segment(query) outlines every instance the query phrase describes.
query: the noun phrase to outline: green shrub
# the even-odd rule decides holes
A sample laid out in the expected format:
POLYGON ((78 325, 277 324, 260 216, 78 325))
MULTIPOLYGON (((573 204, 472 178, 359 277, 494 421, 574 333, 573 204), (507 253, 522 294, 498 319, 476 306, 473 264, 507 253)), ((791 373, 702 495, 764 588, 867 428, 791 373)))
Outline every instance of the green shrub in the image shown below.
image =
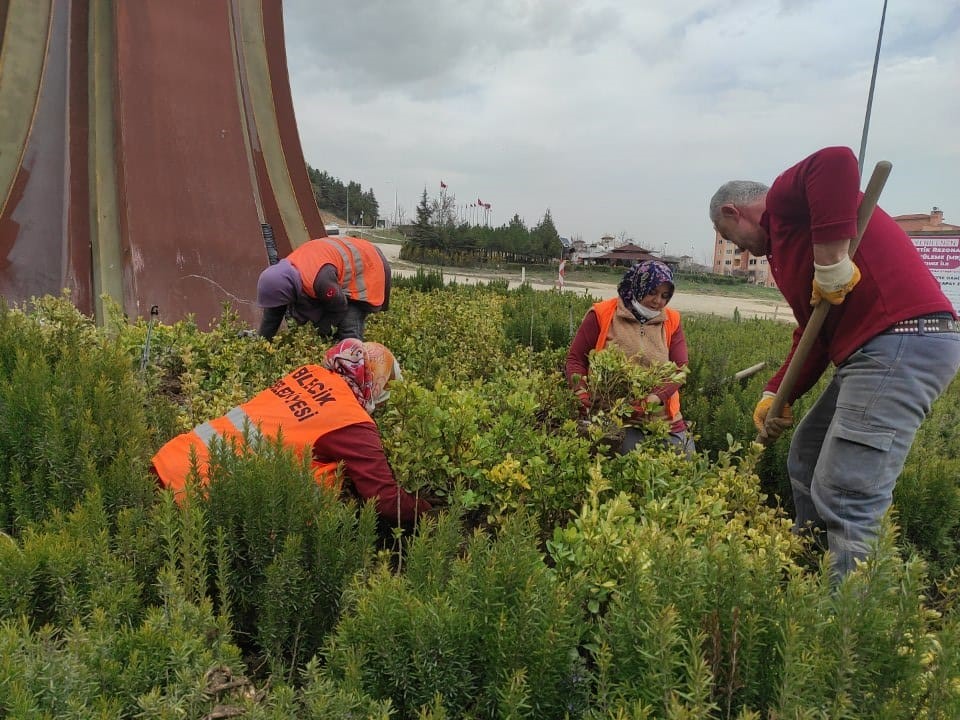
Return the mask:
MULTIPOLYGON (((237 451, 230 443, 213 444, 210 461, 210 482, 204 503, 209 531, 224 548, 216 574, 221 580, 218 594, 221 604, 231 610, 238 637, 267 659, 276 672, 299 666, 315 653, 340 616, 341 594, 355 573, 363 569, 372 557, 376 536, 376 523, 372 504, 359 513, 353 504, 341 501, 336 492, 316 485, 310 466, 298 461, 277 442, 252 443, 237 451)), ((212 563, 214 544, 207 540, 208 561, 212 563)))
POLYGON ((144 469, 151 442, 143 410, 145 396, 122 349, 98 333, 94 325, 63 300, 48 299, 37 303, 34 317, 0 305, 0 529, 15 534, 58 509, 68 510, 90 490, 99 490, 111 516, 123 508, 147 504, 153 497, 153 486, 144 469))
MULTIPOLYGON (((308 468, 270 442, 241 451, 215 446, 212 484, 178 508, 169 494, 156 493, 145 469, 151 451, 174 434, 226 411, 301 363, 317 361, 328 343, 310 328, 287 328, 272 342, 238 336, 244 327, 230 311, 207 333, 188 320, 171 326, 116 320, 104 333, 60 299, 42 299, 29 311, 0 311, 0 646, 0 715, 7 717, 196 717, 241 709, 249 719, 300 717, 467 717, 953 718, 960 715, 960 587, 955 456, 960 455, 959 385, 948 390, 919 432, 894 498, 904 540, 886 527, 876 556, 835 590, 815 554, 790 532, 785 439, 764 450, 753 444, 752 410, 762 386, 788 349, 790 327, 771 322, 684 317, 692 361, 681 401, 705 452, 692 459, 650 445, 613 457, 596 426, 577 423, 577 403, 561 372, 579 298, 508 290, 502 281, 490 287, 397 288, 391 311, 370 316, 367 336, 396 350, 406 373, 377 422, 398 480, 407 489, 448 501, 450 509, 378 557, 374 514, 317 487, 308 468), (733 373, 762 360, 769 366, 755 378, 733 382, 733 373), (927 560, 900 560, 898 546, 927 560), (140 370, 148 328, 152 354, 140 370), (256 691, 244 671, 271 685, 256 691)), ((816 387, 793 408, 798 419, 818 391, 816 387)))
POLYGON ((414 539, 408 576, 394 575, 385 566, 352 589, 349 612, 345 613, 325 653, 331 677, 378 700, 390 699, 398 718, 416 718, 423 707, 435 708, 438 701, 447 717, 500 718, 506 706, 528 708, 520 717, 561 718, 581 704, 585 688, 573 685, 578 666, 576 609, 534 548, 532 526, 518 517, 505 524, 496 540, 483 533, 473 534, 462 554, 454 555, 449 531, 423 532, 414 539), (428 547, 439 541, 439 551, 428 547))
POLYGON ((524 285, 507 295, 503 310, 504 317, 503 330, 508 346, 508 353, 513 346, 528 347, 537 351, 554 348, 567 349, 576 333, 585 313, 590 309, 594 299, 570 293, 534 291, 529 285, 524 285))

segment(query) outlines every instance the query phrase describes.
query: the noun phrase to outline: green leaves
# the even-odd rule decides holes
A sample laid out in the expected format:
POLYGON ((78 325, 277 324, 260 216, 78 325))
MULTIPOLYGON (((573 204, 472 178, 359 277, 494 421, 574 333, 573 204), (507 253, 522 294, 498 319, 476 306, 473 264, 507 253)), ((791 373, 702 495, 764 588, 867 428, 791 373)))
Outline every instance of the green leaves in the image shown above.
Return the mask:
POLYGON ((203 717, 220 698, 253 718, 325 717, 426 718, 690 718, 826 717, 955 718, 960 710, 960 631, 955 448, 960 446, 954 390, 935 407, 906 466, 896 499, 906 542, 887 527, 874 557, 834 593, 815 553, 790 532, 783 444, 765 450, 754 444, 749 415, 765 377, 729 380, 736 371, 761 361, 779 362, 789 343, 789 327, 758 321, 685 317, 691 364, 682 395, 685 416, 696 423, 703 453, 692 459, 650 445, 617 457, 606 451, 634 401, 659 383, 682 379, 671 366, 638 368, 610 351, 593 356, 596 412, 585 430, 561 371, 571 328, 585 310, 558 293, 450 287, 423 278, 423 291, 398 286, 391 311, 370 317, 367 335, 396 351, 405 373, 376 419, 398 481, 443 509, 422 520, 414 534, 378 532, 374 512, 317 487, 308 468, 275 442, 214 447, 211 485, 181 507, 154 489, 145 464, 159 442, 244 400, 296 365, 316 361, 325 345, 310 328, 288 329, 272 342, 236 338, 241 325, 229 311, 209 333, 189 322, 153 326, 151 362, 138 370, 147 326, 117 319, 105 333, 60 299, 43 298, 29 311, 0 310, 0 670, 0 715, 48 717, 203 717), (211 677, 237 677, 234 695, 211 689, 211 677))

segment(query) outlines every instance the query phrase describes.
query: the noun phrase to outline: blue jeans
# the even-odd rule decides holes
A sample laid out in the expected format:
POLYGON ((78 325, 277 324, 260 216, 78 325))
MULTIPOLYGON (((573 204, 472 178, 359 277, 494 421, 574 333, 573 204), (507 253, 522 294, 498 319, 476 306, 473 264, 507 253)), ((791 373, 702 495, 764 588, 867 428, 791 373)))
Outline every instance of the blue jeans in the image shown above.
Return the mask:
POLYGON ((796 512, 796 531, 825 531, 835 579, 842 578, 856 566, 856 560, 865 558, 878 534, 880 523, 892 502, 893 491, 917 431, 933 403, 948 386, 960 366, 960 333, 915 335, 878 334, 838 366, 830 384, 796 428, 789 451, 788 466, 796 512))

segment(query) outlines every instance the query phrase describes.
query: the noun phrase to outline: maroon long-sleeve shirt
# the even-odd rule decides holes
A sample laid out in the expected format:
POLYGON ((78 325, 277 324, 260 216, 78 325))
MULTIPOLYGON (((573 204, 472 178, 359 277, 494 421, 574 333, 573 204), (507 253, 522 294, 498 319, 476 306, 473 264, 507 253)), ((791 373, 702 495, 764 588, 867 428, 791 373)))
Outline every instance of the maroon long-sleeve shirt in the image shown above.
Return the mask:
POLYGON ((343 462, 345 476, 361 499, 376 499, 377 513, 390 520, 397 520, 399 511, 399 520, 405 524, 411 523, 419 512, 424 512, 432 507, 424 500, 418 500, 398 486, 385 455, 378 429, 374 423, 358 423, 324 434, 314 444, 314 458, 320 462, 343 462))
MULTIPOLYGON (((798 323, 789 357, 765 387, 773 393, 778 389, 813 308, 809 305, 814 269, 813 244, 835 242, 856 237, 860 179, 857 160, 849 147, 830 147, 818 151, 779 175, 766 195, 766 210, 761 220, 769 235, 768 261, 776 284, 791 307, 798 323)), ((907 235, 879 206, 873 213, 854 259, 863 276, 841 305, 830 308, 822 330, 801 371, 788 403, 802 395, 814 385, 831 361, 838 365, 873 337, 898 321, 938 312, 954 314, 952 306, 907 235)))

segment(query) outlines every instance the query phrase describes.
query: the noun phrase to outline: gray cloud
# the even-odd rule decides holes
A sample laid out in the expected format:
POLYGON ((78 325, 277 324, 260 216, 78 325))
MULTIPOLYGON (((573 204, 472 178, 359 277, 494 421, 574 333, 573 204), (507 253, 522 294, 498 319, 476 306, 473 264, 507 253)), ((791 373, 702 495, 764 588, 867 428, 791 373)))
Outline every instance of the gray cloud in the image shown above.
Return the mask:
MULTIPOLYGON (((340 4, 285 0, 285 20, 292 91, 307 162, 375 190, 385 212, 398 203, 410 214, 424 187, 434 194, 442 178, 464 203, 481 198, 494 204, 494 222, 505 222, 514 212, 534 224, 549 206, 560 233, 591 238, 621 232, 653 246, 707 254, 714 241, 704 206, 717 185, 733 176, 770 181, 780 170, 825 144, 846 144, 858 150, 881 9, 876 1, 671 0, 576 2, 525 0, 456 3, 363 1, 340 4)), ((920 212, 940 204, 948 220, 960 224, 960 201, 954 176, 960 155, 955 129, 960 105, 956 79, 960 74, 960 10, 936 0, 914 0, 889 7, 866 162, 885 157, 895 165, 881 204, 892 213, 920 212)))

